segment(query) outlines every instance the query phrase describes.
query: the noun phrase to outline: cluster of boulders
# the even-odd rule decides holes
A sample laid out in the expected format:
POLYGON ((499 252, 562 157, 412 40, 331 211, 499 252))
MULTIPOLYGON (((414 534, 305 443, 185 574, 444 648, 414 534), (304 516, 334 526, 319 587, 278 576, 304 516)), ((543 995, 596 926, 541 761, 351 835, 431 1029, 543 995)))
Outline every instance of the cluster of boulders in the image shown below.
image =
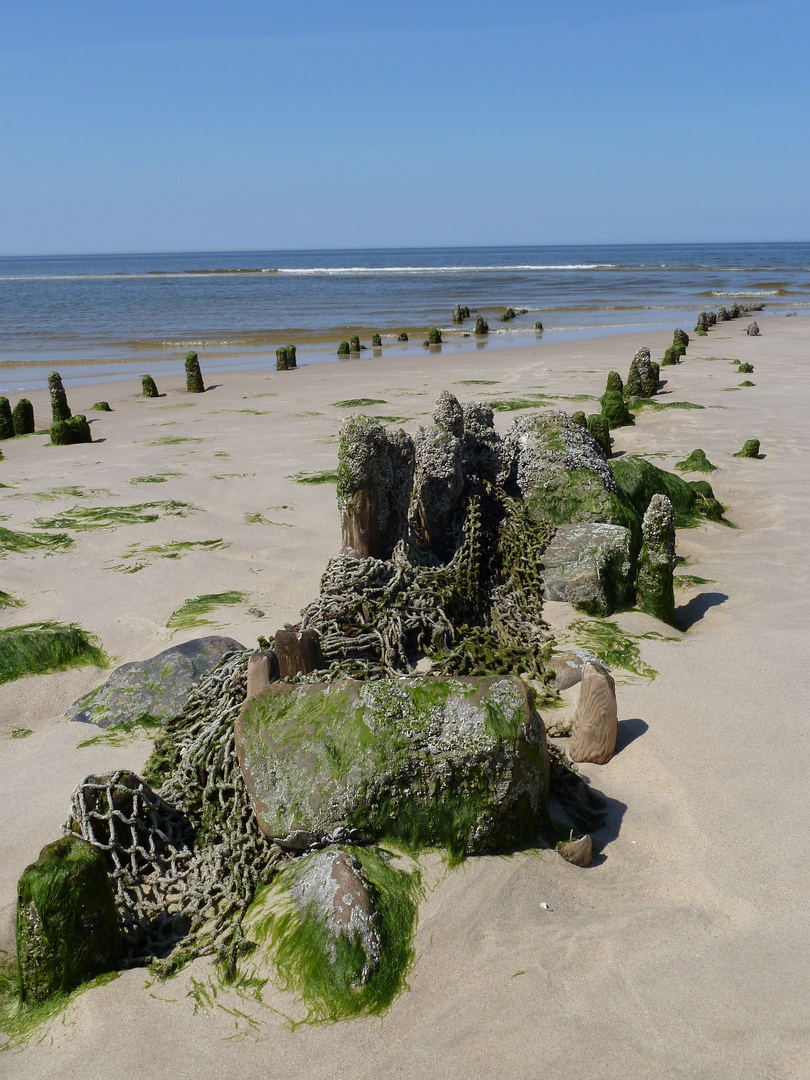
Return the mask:
POLYGON ((716 312, 704 310, 699 313, 696 320, 695 333, 701 335, 706 333, 710 328, 718 323, 735 319, 746 316, 764 310, 764 303, 740 304, 736 300, 727 308, 721 305, 716 312))

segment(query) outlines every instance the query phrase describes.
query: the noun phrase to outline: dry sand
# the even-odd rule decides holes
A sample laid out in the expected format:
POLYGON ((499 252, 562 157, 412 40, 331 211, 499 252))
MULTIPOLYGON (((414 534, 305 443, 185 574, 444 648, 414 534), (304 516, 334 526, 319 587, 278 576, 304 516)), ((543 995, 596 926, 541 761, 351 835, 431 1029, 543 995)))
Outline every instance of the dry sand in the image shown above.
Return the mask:
MULTIPOLYGON (((810 833, 808 823, 810 622, 808 477, 810 396, 810 320, 763 317, 760 338, 747 338, 740 320, 693 339, 685 363, 663 371, 668 383, 659 399, 693 401, 705 409, 644 411, 633 428, 616 431, 614 450, 659 454, 665 468, 700 446, 720 469, 709 477, 737 530, 713 522, 678 534, 678 551, 709 584, 678 591, 677 600, 687 633, 671 631, 638 612, 614 620, 634 633, 663 629, 669 640, 642 639, 642 658, 659 672, 653 681, 619 679, 620 751, 610 764, 583 769, 610 801, 610 821, 595 837, 605 856, 585 871, 548 852, 475 859, 448 873, 437 857, 428 857, 411 985, 382 1019, 291 1029, 284 1016, 302 1014, 289 994, 267 992, 265 1008, 224 990, 204 1008, 193 987, 213 974, 209 962, 198 961, 164 985, 137 969, 82 995, 26 1049, 0 1052, 0 1075, 23 1078, 96 1077, 431 1078, 797 1078, 810 1076, 810 833), (740 389, 732 358, 753 361, 755 388, 740 389), (763 460, 732 458, 749 436, 762 440, 763 460)), ((333 403, 361 396, 385 400, 365 412, 404 417, 407 431, 427 422, 437 391, 447 387, 465 400, 540 390, 552 395, 601 394, 608 369, 625 373, 641 342, 660 357, 670 337, 656 333, 514 350, 430 355, 415 346, 412 360, 373 358, 297 370, 206 376, 212 387, 204 396, 186 396, 181 378, 160 381, 161 399, 143 400, 134 381, 68 391, 74 413, 106 397, 114 412, 92 413, 94 444, 51 449, 43 435, 4 443, 0 474, 6 527, 19 528, 74 505, 117 505, 171 499, 192 503, 198 512, 112 530, 77 532, 75 548, 52 556, 11 554, 2 561, 2 589, 26 600, 27 608, 1 612, 1 625, 51 618, 81 623, 119 663, 142 658, 213 628, 172 632, 168 618, 188 597, 236 589, 249 599, 213 613, 215 625, 250 646, 288 621, 315 595, 325 562, 340 546, 333 485, 300 485, 290 476, 335 468, 338 423, 351 409, 333 403), (118 571, 130 546, 220 538, 231 546, 170 561, 151 554, 137 574, 118 571), (33 494, 68 485, 107 491, 87 498, 35 499, 33 494), (162 484, 132 484, 133 477, 176 472, 162 484), (460 385, 470 379, 493 379, 498 385, 460 385), (249 523, 244 515, 259 512, 269 523, 249 523), (163 437, 199 440, 155 445, 163 437)), ((119 747, 77 748, 93 729, 59 721, 67 706, 106 677, 94 667, 20 680, 0 687, 0 868, 0 947, 12 949, 16 879, 44 843, 58 836, 73 786, 90 771, 142 766, 150 746, 142 737, 119 747)), ((549 604, 545 615, 559 629, 577 616, 567 605, 549 604)), ((40 423, 47 415, 45 393, 32 395, 40 423)), ((562 408, 594 411, 594 403, 561 400, 562 408)), ((515 414, 498 413, 502 430, 515 414)))

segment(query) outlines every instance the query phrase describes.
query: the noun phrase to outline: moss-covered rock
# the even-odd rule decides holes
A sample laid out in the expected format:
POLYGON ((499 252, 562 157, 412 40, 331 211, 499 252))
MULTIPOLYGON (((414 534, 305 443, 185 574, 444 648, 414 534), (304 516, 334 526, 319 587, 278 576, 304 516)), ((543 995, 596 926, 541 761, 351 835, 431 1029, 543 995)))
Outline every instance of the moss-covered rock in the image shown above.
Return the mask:
POLYGON ((500 321, 505 322, 513 320, 516 316, 516 312, 513 307, 509 306, 500 317, 500 321))
POLYGON ((407 342, 409 339, 408 333, 403 331, 398 334, 397 340, 400 342, 407 342))
POLYGON ((360 340, 358 335, 352 335, 349 340, 350 351, 354 353, 355 352, 359 352, 362 348, 360 340))
POLYGON ((15 436, 30 434, 35 432, 35 423, 34 412, 32 404, 28 399, 22 398, 17 403, 13 411, 12 417, 14 432, 15 436))
POLYGON ((428 329, 427 342, 430 345, 437 345, 442 343, 442 336, 440 330, 433 326, 428 329))
POLYGON ((688 482, 674 474, 661 469, 646 460, 635 455, 627 455, 620 458, 612 459, 610 465, 618 487, 635 520, 635 529, 639 528, 641 520, 653 496, 657 494, 666 495, 674 509, 676 526, 681 527, 693 524, 700 515, 718 520, 717 507, 722 512, 722 507, 714 498, 711 486, 705 481, 688 482))
POLYGON ((599 445, 604 453, 606 458, 611 456, 611 441, 609 424, 605 416, 601 413, 597 414, 592 414, 587 417, 587 429, 592 436, 599 445))
POLYGON ((142 378, 142 396, 149 398, 155 398, 159 397, 159 393, 155 381, 151 375, 144 375, 142 378))
POLYGON ((757 439, 750 439, 745 442, 741 450, 732 456, 742 458, 759 458, 760 454, 760 441, 757 439))
POLYGON ((470 318, 471 314, 468 306, 456 304, 453 310, 453 322, 459 324, 470 318))
POLYGON ((543 332, 544 327, 542 321, 536 321, 535 324, 535 330, 539 332, 543 332))
POLYGON ((695 333, 701 335, 705 335, 707 332, 710 324, 709 319, 709 314, 705 311, 701 311, 697 317, 695 329, 695 333))
POLYGON ((750 374, 754 373, 754 366, 748 362, 743 362, 745 363, 740 363, 737 370, 739 374, 750 374))
POLYGON ((571 414, 571 419, 578 425, 587 430, 587 422, 586 415, 583 410, 578 410, 571 414))
POLYGON ((350 345, 348 341, 342 341, 339 345, 337 351, 337 356, 346 356, 350 355, 351 350, 350 345))
POLYGON ((333 836, 338 829, 356 830, 371 838, 388 837, 414 847, 445 846, 456 855, 505 850, 531 841, 546 827, 549 767, 544 727, 534 708, 533 692, 514 676, 444 680, 386 679, 363 683, 349 681, 294 686, 278 684, 246 704, 235 728, 240 766, 264 834, 293 849, 333 836))
POLYGON ((70 419, 72 414, 68 405, 66 393, 63 386, 61 378, 58 372, 54 371, 49 373, 48 380, 52 411, 52 422, 63 421, 70 419))
POLYGON ((641 347, 634 356, 624 389, 624 398, 641 397, 648 398, 654 396, 657 391, 658 383, 658 378, 652 366, 650 356, 650 350, 645 347, 641 347))
POLYGON ((489 326, 483 316, 477 316, 473 332, 476 336, 481 336, 489 334, 489 326))
POLYGON ((701 472, 706 473, 714 471, 718 468, 707 459, 705 452, 701 449, 694 449, 685 460, 676 463, 675 468, 681 471, 701 472))
POLYGON ((297 368, 296 349, 296 345, 291 345, 282 346, 276 349, 276 370, 280 371, 285 370, 293 370, 297 368))
POLYGON ((760 332, 758 325, 756 321, 752 321, 746 328, 746 334, 749 336, 759 336, 760 332))
POLYGON ((201 393, 205 392, 205 387, 200 367, 197 353, 192 350, 187 353, 185 360, 186 386, 187 392, 192 393, 201 393))
POLYGON ((106 870, 103 852, 76 836, 67 836, 43 848, 37 861, 26 868, 18 882, 16 933, 20 991, 23 1001, 34 1003, 68 992, 97 975, 114 969, 121 961, 122 939, 111 883, 106 870))
POLYGON ((559 526, 543 555, 543 576, 544 594, 546 599, 570 603, 590 615, 605 616, 630 605, 634 588, 632 546, 632 538, 629 530, 621 526, 602 523, 584 522, 559 526))
POLYGON ((639 555, 636 585, 637 604, 641 610, 673 626, 675 619, 674 594, 674 569, 676 564, 674 515, 672 505, 666 495, 653 495, 643 519, 642 530, 642 547, 639 555))
POLYGON ((92 442, 92 436, 89 424, 84 414, 79 414, 66 420, 53 422, 50 431, 51 445, 67 445, 92 442))
POLYGON ((676 329, 673 334, 673 345, 682 344, 685 350, 689 344, 689 336, 686 331, 680 329, 676 329))
POLYGON ((382 346, 382 339, 380 334, 375 332, 372 336, 372 346, 377 348, 382 346))
POLYGON ((107 401, 98 401, 91 407, 92 411, 111 412, 113 411, 111 407, 107 401))
POLYGON ((4 397, 0 397, 0 440, 10 439, 14 437, 14 426, 10 404, 8 398, 4 397))
POLYGON ((610 429, 614 429, 633 424, 633 417, 628 408, 621 391, 607 389, 600 400, 602 414, 610 429))

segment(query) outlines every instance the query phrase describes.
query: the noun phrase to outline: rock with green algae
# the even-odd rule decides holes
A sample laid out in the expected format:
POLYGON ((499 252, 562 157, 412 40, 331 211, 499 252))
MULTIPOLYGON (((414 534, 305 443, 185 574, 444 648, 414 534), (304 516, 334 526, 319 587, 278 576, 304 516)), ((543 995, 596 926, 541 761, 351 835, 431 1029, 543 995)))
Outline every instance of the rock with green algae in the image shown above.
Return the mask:
POLYGON ((98 401, 91 407, 93 411, 109 412, 113 411, 111 407, 107 401, 98 401))
POLYGON ((382 346, 382 339, 380 333, 374 333, 372 336, 372 346, 377 348, 382 346))
POLYGON ((354 352, 358 352, 365 348, 365 347, 361 345, 360 340, 358 335, 352 335, 349 340, 350 351, 354 353, 354 352))
POLYGON ((707 458, 705 452, 701 449, 694 449, 686 459, 675 464, 675 468, 681 471, 701 472, 705 473, 716 471, 717 467, 712 464, 707 458))
POLYGON ((481 336, 489 334, 489 325, 483 317, 479 315, 476 319, 473 332, 476 336, 481 336))
POLYGON ((205 387, 199 363, 198 354, 192 350, 187 353, 185 360, 186 386, 187 392, 192 393, 201 393, 205 392, 205 387))
POLYGON ((80 838, 70 835, 44 847, 37 861, 26 868, 18 882, 16 931, 19 984, 22 1001, 32 1003, 43 1002, 56 995, 69 992, 85 982, 118 966, 122 955, 122 937, 111 884, 107 873, 103 852, 80 838))
POLYGON ((13 438, 15 433, 11 409, 8 398, 4 397, 0 397, 0 440, 13 438))
POLYGON ((605 391, 606 393, 613 392, 617 392, 622 395, 624 391, 624 385, 620 375, 614 371, 610 371, 607 377, 605 391))
POLYGON ((406 342, 410 339, 406 332, 399 332, 397 339, 400 342, 406 342))
POLYGON ((293 370, 297 368, 296 349, 296 345, 286 345, 276 349, 276 371, 293 370))
POLYGON ((640 529, 641 520, 653 496, 657 494, 666 495, 672 504, 677 520, 686 525, 696 514, 718 520, 724 509, 714 498, 711 486, 705 481, 686 481, 673 473, 661 469, 644 459, 635 455, 626 455, 620 458, 612 459, 610 465, 618 487, 631 511, 636 523, 636 528, 640 529))
POLYGON ((84 695, 70 706, 62 719, 93 724, 101 728, 141 722, 146 718, 164 724, 181 711, 193 686, 220 664, 225 655, 234 651, 244 651, 244 646, 234 639, 218 635, 211 635, 174 646, 146 660, 129 662, 115 669, 104 684, 84 695))
POLYGON ((12 418, 15 436, 20 436, 35 433, 35 423, 34 412, 32 404, 28 399, 22 398, 17 403, 12 414, 12 418))
POLYGON ((341 519, 343 552, 358 557, 388 558, 398 541, 407 536, 408 511, 415 466, 414 441, 402 431, 390 432, 376 419, 359 416, 348 418, 341 427, 338 452, 337 504, 341 519))
POLYGON ((427 344, 432 345, 437 345, 442 343, 442 336, 440 330, 434 326, 433 326, 428 329, 427 344))
POLYGON ((513 307, 509 306, 500 317, 500 321, 505 322, 513 320, 516 316, 516 312, 513 307))
POLYGON ((159 397, 158 389, 152 375, 144 375, 142 378, 142 396, 149 398, 155 398, 159 397))
POLYGON ((758 336, 760 333, 760 331, 756 321, 752 321, 746 328, 746 334, 749 336, 758 336))
POLYGON ((347 834, 393 839, 414 847, 445 846, 458 855, 506 850, 531 841, 547 826, 549 763, 544 726, 535 709, 533 691, 514 675, 479 678, 342 680, 326 684, 272 684, 264 694, 246 703, 235 727, 238 760, 263 834, 290 849, 302 849, 347 834))
POLYGON ((633 417, 626 404, 621 390, 607 389, 600 399, 602 415, 605 419, 610 429, 614 429, 634 424, 633 417))
POLYGON ((737 369, 738 374, 749 374, 754 373, 754 368, 752 364, 748 362, 743 362, 745 363, 740 363, 737 369))
POLYGON ((471 314, 468 306, 456 304, 453 310, 453 322, 459 324, 470 318, 471 314))
POLYGON ((350 355, 351 350, 350 345, 348 341, 342 341, 339 345, 337 351, 337 356, 346 356, 350 355))
POLYGON ((545 599, 569 603, 590 615, 607 616, 617 610, 631 606, 633 589, 633 562, 631 531, 622 526, 603 523, 582 522, 558 526, 543 555, 543 584, 545 599))
POLYGON ((745 442, 741 450, 732 456, 742 458, 751 458, 756 459, 760 457, 760 441, 757 439, 750 439, 745 442))
POLYGON ((611 454, 611 441, 609 424, 605 416, 601 413, 597 414, 592 414, 587 417, 587 429, 603 451, 607 459, 611 454))
POLYGON ((686 331, 680 329, 676 329, 673 334, 673 345, 682 344, 685 350, 689 344, 689 336, 686 331))
POLYGON ((62 382, 61 377, 58 372, 53 371, 49 373, 48 380, 52 411, 52 418, 53 422, 64 421, 70 419, 72 414, 67 401, 67 397, 62 382))
POLYGON ((578 425, 587 430, 587 420, 584 411, 578 410, 571 414, 571 419, 578 425))
POLYGON ((52 425, 50 431, 50 440, 52 445, 68 445, 92 442, 92 434, 86 418, 82 413, 63 421, 55 421, 52 425))
POLYGON ((662 366, 672 366, 680 363, 680 359, 686 352, 686 347, 680 342, 674 344, 666 349, 662 361, 662 366))
POLYGON ((658 386, 658 379, 650 359, 650 350, 645 347, 640 347, 635 355, 631 364, 627 380, 624 387, 624 394, 625 398, 640 397, 649 398, 656 394, 658 386))
POLYGON ((642 546, 639 556, 636 583, 636 595, 638 607, 643 611, 671 625, 675 623, 674 584, 674 569, 676 564, 674 512, 671 502, 665 495, 654 495, 644 516, 642 527, 642 546))

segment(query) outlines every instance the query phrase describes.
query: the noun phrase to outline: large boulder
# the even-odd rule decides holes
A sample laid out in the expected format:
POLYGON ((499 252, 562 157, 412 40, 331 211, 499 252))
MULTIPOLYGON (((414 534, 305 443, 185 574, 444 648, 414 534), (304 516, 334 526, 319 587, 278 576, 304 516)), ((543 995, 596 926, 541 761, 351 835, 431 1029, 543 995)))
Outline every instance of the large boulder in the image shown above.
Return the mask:
POLYGON ((628 606, 632 602, 633 580, 632 542, 630 531, 625 527, 604 523, 583 522, 559 526, 543 555, 544 570, 543 577, 545 599, 568 602, 592 615, 608 616, 619 608, 628 606))
POLYGON ((128 663, 115 669, 106 683, 80 698, 67 711, 63 719, 96 724, 103 728, 147 718, 164 723, 181 711, 193 685, 217 666, 226 653, 236 650, 244 651, 244 646, 230 637, 212 635, 187 642, 170 648, 147 660, 128 663))
POLYGON ((263 695, 246 702, 235 727, 238 759, 263 834, 285 847, 300 850, 345 837, 394 838, 412 845, 441 845, 458 855, 502 850, 531 841, 546 824, 549 762, 543 722, 535 711, 533 692, 523 681, 513 676, 437 680, 388 678, 364 683, 346 679, 326 684, 273 684, 263 695))
POLYGON ((31 1003, 42 1002, 55 995, 69 992, 84 982, 116 967, 120 962, 123 944, 111 883, 107 873, 103 851, 72 834, 44 847, 37 861, 26 868, 19 879, 16 930, 19 986, 22 1000, 31 1003))

